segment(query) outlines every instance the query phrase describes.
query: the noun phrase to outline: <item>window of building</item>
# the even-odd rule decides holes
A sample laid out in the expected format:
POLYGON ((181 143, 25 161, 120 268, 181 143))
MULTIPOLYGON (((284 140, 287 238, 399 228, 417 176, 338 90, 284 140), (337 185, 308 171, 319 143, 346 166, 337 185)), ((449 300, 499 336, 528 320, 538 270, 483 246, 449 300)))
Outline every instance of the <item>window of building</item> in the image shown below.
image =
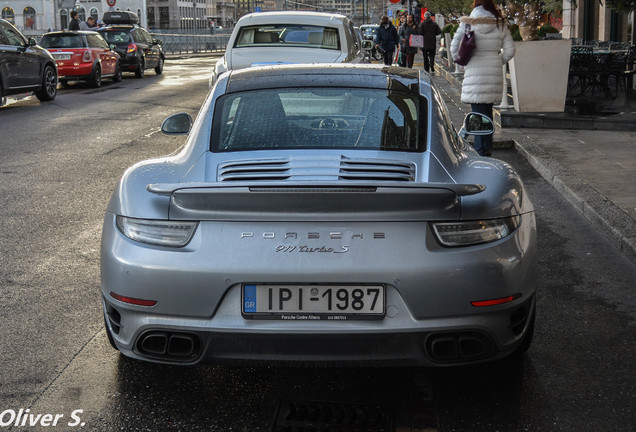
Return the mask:
POLYGON ((159 7, 159 27, 162 29, 169 29, 170 27, 170 20, 169 7, 159 7))
POLYGON ((32 30, 36 29, 36 11, 31 7, 26 7, 23 12, 24 28, 26 30, 32 30))
POLYGON ((147 10, 147 19, 148 27, 152 29, 153 28, 155 27, 155 8, 153 7, 148 7, 147 10))
POLYGON ((78 13, 78 18, 80 22, 86 20, 86 11, 84 7, 80 5, 76 5, 73 10, 77 11, 78 13))
POLYGON ((91 8, 90 11, 90 16, 91 16, 96 19, 95 20, 96 22, 99 18, 99 12, 97 8, 91 8))
POLYGON ((66 29, 68 28, 69 20, 69 14, 68 10, 64 9, 60 10, 60 28, 62 29, 66 29))
POLYGON ((2 18, 8 21, 14 25, 15 25, 15 14, 12 8, 8 7, 6 7, 2 9, 2 13, 1 14, 2 18))

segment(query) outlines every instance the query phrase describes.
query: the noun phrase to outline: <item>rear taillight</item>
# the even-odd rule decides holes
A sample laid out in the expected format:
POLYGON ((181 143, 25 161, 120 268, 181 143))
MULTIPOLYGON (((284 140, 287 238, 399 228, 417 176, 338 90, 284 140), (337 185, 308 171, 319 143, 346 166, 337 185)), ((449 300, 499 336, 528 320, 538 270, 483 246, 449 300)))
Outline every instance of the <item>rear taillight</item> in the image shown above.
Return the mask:
POLYGON ((82 59, 83 62, 92 62, 92 55, 91 51, 88 51, 88 50, 84 52, 82 59))
POLYGON ((127 53, 132 53, 136 51, 137 49, 137 45, 133 43, 131 45, 130 43, 127 49, 127 53))

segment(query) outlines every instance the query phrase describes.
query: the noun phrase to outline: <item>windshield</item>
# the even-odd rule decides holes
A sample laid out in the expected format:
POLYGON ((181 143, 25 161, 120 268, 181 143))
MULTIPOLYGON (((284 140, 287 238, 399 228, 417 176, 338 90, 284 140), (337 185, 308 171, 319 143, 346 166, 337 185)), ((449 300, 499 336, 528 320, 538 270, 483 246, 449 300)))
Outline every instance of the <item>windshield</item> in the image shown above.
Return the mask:
POLYGON ((39 45, 45 48, 83 48, 87 47, 85 39, 82 35, 72 34, 59 34, 55 35, 44 35, 39 45))
POLYGON ((405 151, 424 151, 426 140, 426 100, 407 92, 357 88, 348 89, 340 88, 286 88, 249 91, 229 94, 219 98, 215 107, 211 150, 217 152, 270 149, 332 149, 336 148, 405 151))
POLYGON ((327 49, 340 50, 340 45, 339 34, 337 28, 332 28, 319 26, 287 24, 271 24, 273 25, 250 26, 241 28, 236 39, 235 48, 262 46, 320 48, 327 49))
POLYGON ((108 43, 115 44, 125 43, 129 43, 129 31, 113 30, 101 30, 100 33, 108 43))

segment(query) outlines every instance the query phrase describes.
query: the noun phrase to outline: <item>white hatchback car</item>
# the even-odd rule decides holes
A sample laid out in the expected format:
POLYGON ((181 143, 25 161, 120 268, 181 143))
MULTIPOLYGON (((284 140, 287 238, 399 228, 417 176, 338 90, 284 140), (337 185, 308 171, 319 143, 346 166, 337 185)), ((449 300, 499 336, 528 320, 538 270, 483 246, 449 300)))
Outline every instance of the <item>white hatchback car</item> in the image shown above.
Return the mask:
POLYGON ((364 58, 361 45, 352 24, 346 16, 338 14, 290 11, 288 12, 270 12, 249 14, 242 17, 234 28, 227 45, 225 55, 216 63, 214 71, 210 79, 210 88, 214 83, 219 75, 227 71, 271 64, 298 63, 360 63, 364 58))

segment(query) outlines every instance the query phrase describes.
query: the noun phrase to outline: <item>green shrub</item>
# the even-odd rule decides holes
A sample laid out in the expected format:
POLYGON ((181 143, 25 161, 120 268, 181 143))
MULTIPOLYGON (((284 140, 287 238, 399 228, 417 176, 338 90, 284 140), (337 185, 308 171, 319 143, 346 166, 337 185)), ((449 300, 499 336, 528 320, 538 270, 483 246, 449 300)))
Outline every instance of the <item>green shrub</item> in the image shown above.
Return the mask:
POLYGON ((540 38, 544 38, 548 33, 559 33, 558 29, 557 29, 549 23, 546 23, 540 27, 537 32, 537 34, 540 38))
POLYGON ((453 24, 450 23, 446 25, 442 28, 442 34, 446 33, 450 33, 453 27, 453 24))

